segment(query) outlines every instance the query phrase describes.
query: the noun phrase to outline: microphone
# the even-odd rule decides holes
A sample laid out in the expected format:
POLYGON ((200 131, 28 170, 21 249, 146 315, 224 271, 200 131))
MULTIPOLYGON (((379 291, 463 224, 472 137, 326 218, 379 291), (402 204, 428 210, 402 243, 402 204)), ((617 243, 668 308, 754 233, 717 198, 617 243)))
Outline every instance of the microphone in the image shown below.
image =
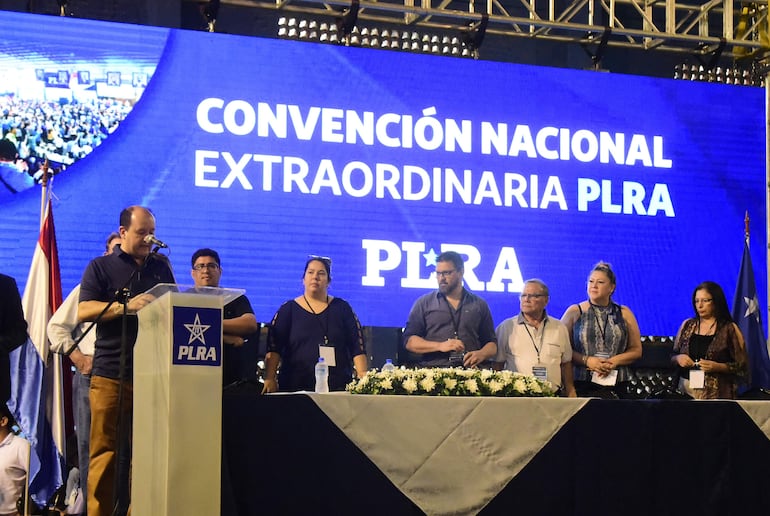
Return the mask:
POLYGON ((149 234, 144 237, 144 242, 158 247, 159 248, 168 248, 169 246, 160 240, 156 238, 157 237, 153 234, 149 234))

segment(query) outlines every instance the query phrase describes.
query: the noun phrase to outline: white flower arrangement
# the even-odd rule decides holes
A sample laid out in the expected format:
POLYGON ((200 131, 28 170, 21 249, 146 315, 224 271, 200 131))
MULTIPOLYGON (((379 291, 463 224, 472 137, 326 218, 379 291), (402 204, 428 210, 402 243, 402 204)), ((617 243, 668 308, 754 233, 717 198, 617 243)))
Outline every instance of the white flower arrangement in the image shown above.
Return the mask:
POLYGON ((367 372, 362 378, 354 380, 346 386, 346 391, 355 394, 385 394, 455 396, 536 397, 550 397, 557 396, 557 387, 553 384, 528 375, 507 371, 494 371, 486 369, 438 368, 406 369, 400 368, 390 372, 384 372, 374 369, 367 372))

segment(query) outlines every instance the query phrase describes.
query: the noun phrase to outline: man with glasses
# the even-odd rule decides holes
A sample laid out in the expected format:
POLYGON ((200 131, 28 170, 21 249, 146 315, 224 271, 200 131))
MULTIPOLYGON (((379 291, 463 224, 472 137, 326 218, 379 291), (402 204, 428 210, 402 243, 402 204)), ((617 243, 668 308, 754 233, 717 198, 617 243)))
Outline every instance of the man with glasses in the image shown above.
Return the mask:
MULTIPOLYGON (((249 337, 259 331, 259 326, 249 301, 246 297, 242 295, 225 305, 223 311, 223 343, 227 346, 223 346, 223 385, 227 385, 236 381, 254 377, 256 372, 257 350, 255 341, 247 345, 247 349, 243 348, 244 344, 249 341, 249 337)), ((222 271, 219 254, 214 249, 202 248, 194 252, 191 259, 192 270, 191 274, 196 288, 207 287, 219 287, 222 271)))
POLYGON ((483 299, 465 289, 463 285, 464 262, 459 254, 453 251, 447 251, 437 256, 436 273, 438 290, 421 296, 412 307, 404 333, 404 341, 407 350, 418 355, 417 365, 424 367, 484 367, 496 355, 497 347, 493 321, 488 305, 483 299))
POLYGON ((558 319, 548 317, 545 309, 549 300, 549 289, 543 281, 538 279, 530 279, 525 281, 520 298, 520 313, 516 316, 506 319, 496 329, 498 348, 496 360, 497 365, 509 370, 546 380, 560 387, 562 396, 576 397, 573 380, 572 363, 572 350, 566 326, 558 319))

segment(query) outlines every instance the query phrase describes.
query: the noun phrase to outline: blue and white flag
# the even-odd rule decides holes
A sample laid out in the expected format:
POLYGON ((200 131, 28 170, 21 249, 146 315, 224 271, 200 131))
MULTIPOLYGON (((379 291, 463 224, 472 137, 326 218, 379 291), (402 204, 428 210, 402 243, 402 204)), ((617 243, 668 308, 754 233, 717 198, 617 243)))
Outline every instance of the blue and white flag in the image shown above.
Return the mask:
POLYGON ((29 473, 30 485, 29 492, 38 505, 44 505, 62 483, 62 468, 64 460, 64 428, 62 366, 61 355, 49 353, 49 345, 47 337, 47 324, 52 314, 62 301, 60 271, 51 204, 49 199, 22 301, 29 337, 26 343, 11 353, 11 369, 12 391, 8 405, 31 447, 29 473))
POLYGON ((770 354, 761 322, 761 312, 756 291, 756 286, 748 243, 747 241, 744 246, 743 256, 733 304, 733 318, 744 336, 749 363, 750 382, 744 387, 749 390, 756 389, 770 389, 770 354))

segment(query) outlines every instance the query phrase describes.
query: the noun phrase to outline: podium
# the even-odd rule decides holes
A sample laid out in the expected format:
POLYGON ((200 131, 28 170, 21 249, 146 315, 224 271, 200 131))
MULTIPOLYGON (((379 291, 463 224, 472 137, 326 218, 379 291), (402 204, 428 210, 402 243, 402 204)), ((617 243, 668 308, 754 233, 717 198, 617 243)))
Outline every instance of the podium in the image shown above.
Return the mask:
POLYGON ((159 284, 147 292, 156 299, 138 312, 139 329, 134 352, 134 376, 132 482, 132 512, 133 516, 212 515, 220 513, 222 370, 222 310, 224 305, 243 294, 243 290, 207 287, 201 288, 172 284, 159 284))

